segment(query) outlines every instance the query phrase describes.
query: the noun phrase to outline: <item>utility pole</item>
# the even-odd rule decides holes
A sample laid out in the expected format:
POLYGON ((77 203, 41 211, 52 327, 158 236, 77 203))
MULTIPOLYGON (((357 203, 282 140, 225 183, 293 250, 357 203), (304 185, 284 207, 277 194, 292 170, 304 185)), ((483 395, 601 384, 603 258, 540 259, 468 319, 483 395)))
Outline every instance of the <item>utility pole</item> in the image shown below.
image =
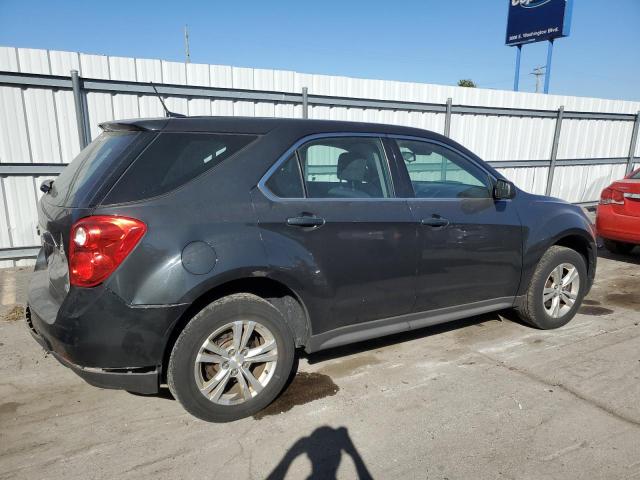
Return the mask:
POLYGON ((188 25, 185 24, 184 29, 184 37, 185 51, 186 63, 190 63, 190 57, 189 38, 188 25))
POLYGON ((545 66, 541 66, 539 67, 535 67, 533 72, 530 73, 536 77, 536 84, 535 93, 539 93, 540 87, 540 78, 545 75, 544 69, 546 68, 545 66))

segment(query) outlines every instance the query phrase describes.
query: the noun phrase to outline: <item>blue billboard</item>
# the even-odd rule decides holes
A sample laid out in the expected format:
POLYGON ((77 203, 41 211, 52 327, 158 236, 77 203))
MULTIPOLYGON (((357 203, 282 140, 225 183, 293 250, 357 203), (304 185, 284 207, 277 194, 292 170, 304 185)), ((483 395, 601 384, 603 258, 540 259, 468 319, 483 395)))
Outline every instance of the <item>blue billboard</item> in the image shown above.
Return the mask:
POLYGON ((509 0, 509 10, 506 37, 506 45, 512 46, 541 41, 552 40, 559 37, 569 36, 572 7, 572 0, 509 0))

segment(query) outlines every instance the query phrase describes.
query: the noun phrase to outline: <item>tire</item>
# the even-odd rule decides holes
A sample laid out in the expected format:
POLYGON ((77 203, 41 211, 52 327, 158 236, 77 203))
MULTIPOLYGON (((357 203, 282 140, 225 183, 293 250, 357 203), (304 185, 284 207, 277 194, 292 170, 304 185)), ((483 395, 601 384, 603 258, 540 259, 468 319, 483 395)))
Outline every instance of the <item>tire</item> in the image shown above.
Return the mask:
MULTIPOLYGON (((569 248, 558 246, 553 246, 544 253, 533 274, 527 291, 521 304, 517 309, 522 320, 539 329, 554 329, 564 326, 574 317, 582 302, 586 291, 588 280, 586 262, 581 254, 569 248), (577 274, 578 284, 569 284, 573 291, 567 290, 567 296, 557 292, 565 292, 565 288, 554 289, 554 280, 551 276, 555 268, 569 265, 575 267, 577 274), (559 298, 559 310, 554 313, 554 295, 559 298), (570 307, 564 300, 569 295, 576 295, 570 307), (551 296, 550 300, 544 301, 543 295, 551 296)), ((563 280, 569 277, 572 270, 563 267, 562 272, 566 272, 566 277, 562 276, 563 280)))
POLYGON ((634 249, 635 245, 630 243, 616 241, 608 239, 603 239, 603 242, 606 249, 615 254, 625 255, 630 253, 634 249))
POLYGON ((189 413, 200 419, 211 422, 228 422, 252 415, 269 405, 280 393, 291 374, 295 356, 295 348, 293 336, 279 311, 266 300, 251 294, 234 294, 212 302, 192 318, 176 340, 169 359, 167 373, 167 382, 172 394, 189 413), (234 347, 241 344, 246 332, 250 332, 246 347, 242 346, 234 357, 234 347), (273 358, 277 361, 253 363, 252 358, 273 358), (271 349, 265 353, 260 352, 267 345, 275 345, 275 349, 271 349), (218 384, 221 388, 209 389, 216 384, 218 377, 222 379, 218 384), (260 385, 252 382, 246 372, 250 373, 260 385), (243 329, 233 330, 240 323, 243 329), (239 344, 234 342, 236 337, 241 339, 239 344), (209 391, 203 394, 201 387, 209 391))

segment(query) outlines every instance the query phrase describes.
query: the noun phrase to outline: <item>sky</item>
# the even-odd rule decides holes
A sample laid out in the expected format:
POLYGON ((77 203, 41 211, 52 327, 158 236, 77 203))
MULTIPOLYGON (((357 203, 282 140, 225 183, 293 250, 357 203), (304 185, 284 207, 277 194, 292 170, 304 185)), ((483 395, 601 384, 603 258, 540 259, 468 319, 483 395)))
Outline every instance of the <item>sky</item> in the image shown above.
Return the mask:
MULTIPOLYGON (((513 86, 516 49, 504 45, 508 0, 335 1, 231 1, 207 0, 182 1, 112 0, 106 1, 0 0, 0 45, 181 61, 185 59, 183 30, 185 23, 189 26, 191 62, 291 70, 312 73, 454 85, 461 79, 472 79, 480 87, 510 90, 513 86)), ((571 36, 555 41, 550 93, 640 101, 640 0, 574 0, 571 36)), ((535 81, 532 70, 546 62, 546 42, 523 47, 520 88, 525 91, 535 91, 535 81)))

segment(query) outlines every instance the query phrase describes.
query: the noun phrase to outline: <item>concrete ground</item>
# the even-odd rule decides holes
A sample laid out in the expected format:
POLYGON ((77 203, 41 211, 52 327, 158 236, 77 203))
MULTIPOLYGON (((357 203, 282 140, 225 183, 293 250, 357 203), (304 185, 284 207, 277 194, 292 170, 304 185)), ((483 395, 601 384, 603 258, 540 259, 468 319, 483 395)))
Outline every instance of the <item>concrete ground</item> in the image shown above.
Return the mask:
POLYGON ((586 479, 640 478, 640 256, 615 257, 602 253, 596 284, 577 317, 568 326, 556 331, 539 331, 515 322, 512 313, 492 314, 330 351, 301 359, 297 377, 286 392, 260 416, 228 424, 209 424, 188 416, 168 394, 146 397, 91 387, 44 353, 29 335, 12 304, 23 302, 27 270, 1 271, 0 280, 2 306, 0 325, 0 478, 233 478, 307 478, 313 472, 316 478, 418 478, 441 479, 472 478, 586 479))

